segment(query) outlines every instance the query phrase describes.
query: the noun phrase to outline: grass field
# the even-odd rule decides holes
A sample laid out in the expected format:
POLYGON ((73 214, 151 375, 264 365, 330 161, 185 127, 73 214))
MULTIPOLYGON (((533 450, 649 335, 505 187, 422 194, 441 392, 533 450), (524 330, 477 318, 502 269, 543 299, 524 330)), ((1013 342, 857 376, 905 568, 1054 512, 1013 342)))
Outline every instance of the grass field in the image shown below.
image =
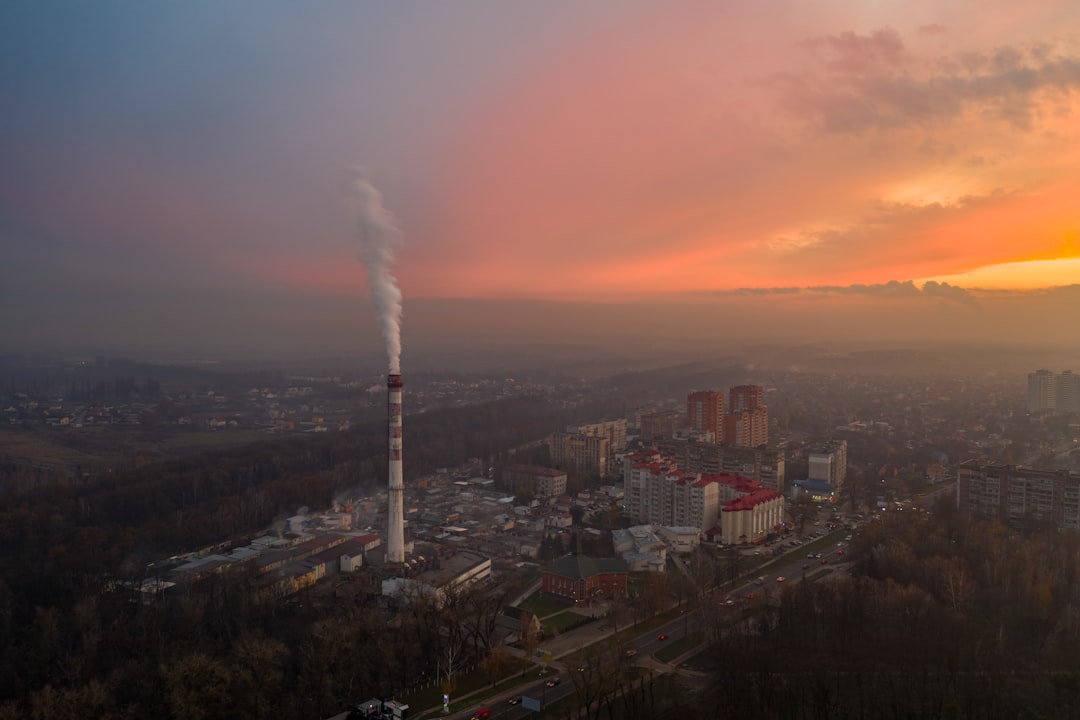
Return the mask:
POLYGON ((0 429, 0 454, 31 462, 48 463, 60 467, 80 464, 87 467, 111 466, 118 461, 122 466, 136 456, 141 456, 150 461, 179 457, 207 450, 245 445, 268 440, 270 436, 258 430, 235 429, 212 431, 195 431, 166 428, 100 427, 35 428, 0 429))
POLYGON ((528 597, 520 607, 534 613, 541 619, 561 612, 572 606, 571 601, 555 596, 549 594, 545 595, 541 590, 528 597))
POLYGON ((570 610, 566 610, 553 616, 546 617, 543 621, 543 625, 552 629, 557 633, 560 634, 583 623, 583 616, 570 610))

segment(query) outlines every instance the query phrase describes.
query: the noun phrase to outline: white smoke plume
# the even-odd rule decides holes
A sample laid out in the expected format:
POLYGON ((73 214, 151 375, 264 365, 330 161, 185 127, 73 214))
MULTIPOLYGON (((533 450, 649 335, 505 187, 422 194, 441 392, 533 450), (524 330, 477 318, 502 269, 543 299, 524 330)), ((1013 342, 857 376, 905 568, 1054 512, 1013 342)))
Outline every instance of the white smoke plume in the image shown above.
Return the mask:
POLYGON ((394 250, 401 242, 402 234, 392 213, 382 206, 382 195, 370 182, 362 169, 355 169, 351 176, 351 192, 356 218, 356 235, 359 245, 359 256, 366 269, 371 295, 386 344, 390 374, 400 374, 402 296, 395 277, 390 273, 395 261, 394 250))

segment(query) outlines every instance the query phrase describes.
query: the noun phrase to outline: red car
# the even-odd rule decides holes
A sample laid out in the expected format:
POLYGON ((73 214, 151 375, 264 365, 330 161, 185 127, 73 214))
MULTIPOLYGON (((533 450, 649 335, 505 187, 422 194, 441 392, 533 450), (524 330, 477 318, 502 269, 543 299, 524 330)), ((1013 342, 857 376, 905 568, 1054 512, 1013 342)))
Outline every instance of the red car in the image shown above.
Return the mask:
POLYGON ((838 556, 843 556, 844 554, 844 550, 838 550, 837 553, 838 556))
POLYGON ((657 637, 658 640, 663 641, 667 639, 667 638, 666 634, 659 634, 657 637))
POLYGON ((822 565, 828 564, 826 563, 828 562, 827 558, 823 558, 818 562, 822 565))

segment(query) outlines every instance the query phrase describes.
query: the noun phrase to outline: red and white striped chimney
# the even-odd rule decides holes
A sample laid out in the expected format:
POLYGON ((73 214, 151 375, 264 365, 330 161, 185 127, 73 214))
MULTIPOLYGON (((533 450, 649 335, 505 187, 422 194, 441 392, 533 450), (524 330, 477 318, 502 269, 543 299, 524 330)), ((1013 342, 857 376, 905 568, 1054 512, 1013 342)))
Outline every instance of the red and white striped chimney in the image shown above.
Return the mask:
POLYGON ((402 379, 400 374, 389 374, 388 379, 388 498, 387 563, 401 563, 405 562, 404 541, 404 524, 402 446, 402 379))

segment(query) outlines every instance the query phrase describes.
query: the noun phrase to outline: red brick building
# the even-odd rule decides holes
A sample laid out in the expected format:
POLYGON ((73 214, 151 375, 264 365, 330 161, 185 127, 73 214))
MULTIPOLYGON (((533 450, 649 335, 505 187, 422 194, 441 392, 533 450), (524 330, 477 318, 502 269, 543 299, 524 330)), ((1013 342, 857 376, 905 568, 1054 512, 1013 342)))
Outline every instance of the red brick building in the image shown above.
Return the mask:
POLYGON ((542 579, 542 591, 570 599, 576 603, 583 603, 594 597, 613 594, 626 595, 628 572, 628 565, 620 558, 608 558, 596 559, 581 555, 567 555, 544 568, 542 579))

